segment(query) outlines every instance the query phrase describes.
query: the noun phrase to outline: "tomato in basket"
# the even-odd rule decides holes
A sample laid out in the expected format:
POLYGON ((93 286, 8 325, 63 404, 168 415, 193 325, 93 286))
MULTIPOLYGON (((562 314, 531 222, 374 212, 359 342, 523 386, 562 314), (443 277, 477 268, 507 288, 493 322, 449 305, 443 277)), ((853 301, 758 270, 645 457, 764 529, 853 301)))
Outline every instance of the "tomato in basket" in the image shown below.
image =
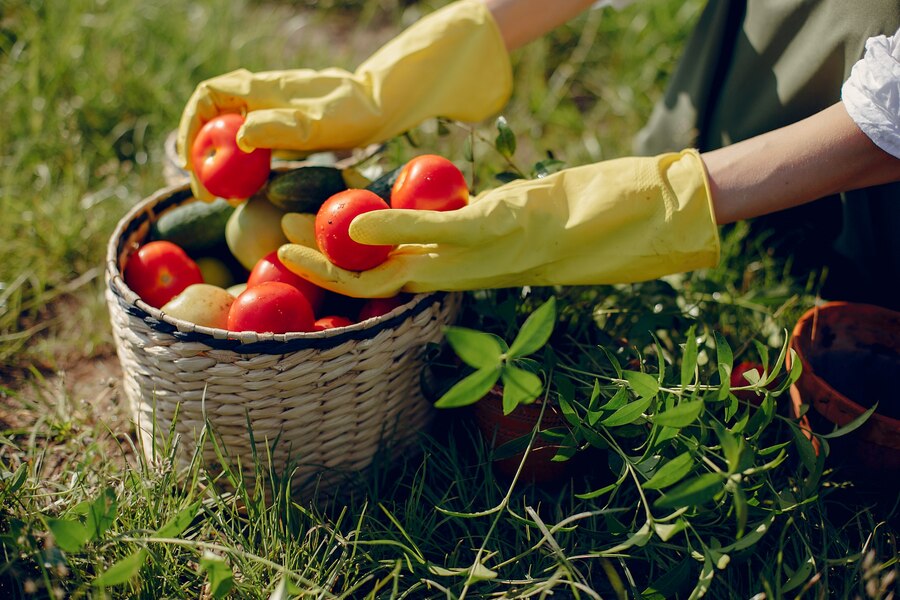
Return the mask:
POLYGON ((315 238, 320 251, 336 266, 352 271, 363 271, 374 267, 385 261, 393 247, 389 245, 369 245, 356 242, 349 236, 349 227, 351 222, 357 215, 372 211, 390 209, 389 205, 375 193, 364 189, 348 189, 332 196, 322 204, 315 218, 315 238))
POLYGON ((314 331, 314 315, 313 310, 303 293, 293 286, 286 283, 275 281, 267 281, 248 288, 238 295, 232 304, 227 319, 227 329, 231 331, 252 331, 260 333, 281 333, 314 331))
POLYGON ((318 311, 321 306, 326 291, 289 270, 279 259, 276 250, 271 252, 259 260, 250 272, 247 282, 247 288, 251 288, 266 281, 277 281, 294 286, 307 298, 314 312, 318 311))
POLYGON ((144 244, 127 259, 123 275, 126 283, 144 302, 159 309, 190 285, 204 282, 200 268, 179 245, 164 240, 156 240, 144 244))

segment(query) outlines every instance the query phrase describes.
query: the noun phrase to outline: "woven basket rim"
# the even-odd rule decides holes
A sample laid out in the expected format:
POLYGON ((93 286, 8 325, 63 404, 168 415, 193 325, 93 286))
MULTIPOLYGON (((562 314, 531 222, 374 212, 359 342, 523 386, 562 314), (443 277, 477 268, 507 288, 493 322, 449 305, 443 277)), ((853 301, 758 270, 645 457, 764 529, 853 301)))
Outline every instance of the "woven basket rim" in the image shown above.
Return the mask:
POLYGON ((282 354, 306 348, 330 348, 348 341, 369 339, 381 331, 398 325, 410 317, 425 311, 436 302, 440 302, 448 292, 415 293, 408 301, 386 313, 348 326, 312 332, 260 333, 249 331, 238 332, 202 326, 171 316, 143 301, 125 282, 118 266, 122 253, 128 251, 123 240, 144 222, 155 207, 162 205, 164 210, 180 203, 197 201, 193 196, 188 182, 163 187, 131 208, 117 223, 107 244, 105 272, 108 286, 116 300, 116 305, 110 305, 110 310, 121 309, 142 320, 155 331, 172 335, 184 342, 201 342, 212 347, 241 353, 282 354))

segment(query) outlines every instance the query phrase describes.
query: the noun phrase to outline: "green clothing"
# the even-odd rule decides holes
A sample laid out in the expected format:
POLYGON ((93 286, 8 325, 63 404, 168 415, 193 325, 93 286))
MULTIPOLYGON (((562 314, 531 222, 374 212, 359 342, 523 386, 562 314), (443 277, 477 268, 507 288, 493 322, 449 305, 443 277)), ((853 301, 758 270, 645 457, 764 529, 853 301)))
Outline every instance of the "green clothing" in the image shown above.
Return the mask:
MULTIPOLYGON (((684 147, 712 150, 796 122, 837 102, 854 63, 863 56, 867 38, 881 34, 892 35, 900 24, 900 0, 710 0, 703 11, 664 97, 636 141, 635 153, 649 155, 684 147)), ((770 242, 774 252, 792 256, 797 274, 827 266, 829 271, 823 298, 871 302, 900 309, 900 303, 892 292, 900 273, 900 183, 846 193, 753 220, 754 231, 771 233, 770 242)))

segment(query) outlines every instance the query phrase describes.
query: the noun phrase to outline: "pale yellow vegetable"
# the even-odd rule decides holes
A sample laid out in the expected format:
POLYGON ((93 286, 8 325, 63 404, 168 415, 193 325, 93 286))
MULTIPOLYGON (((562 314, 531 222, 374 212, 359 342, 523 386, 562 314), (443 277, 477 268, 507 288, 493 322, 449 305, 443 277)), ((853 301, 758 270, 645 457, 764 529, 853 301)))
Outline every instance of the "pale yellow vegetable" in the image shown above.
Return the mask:
POLYGON ((193 284, 186 288, 161 308, 162 312, 170 316, 202 326, 226 329, 228 313, 234 298, 228 291, 220 287, 208 284, 193 284))
POLYGON ((237 283, 227 288, 227 291, 235 298, 246 289, 247 285, 246 281, 241 283, 237 283))
POLYGON ((247 270, 251 270, 259 259, 276 250, 288 241, 281 228, 281 219, 286 212, 276 207, 263 196, 257 195, 238 206, 227 222, 225 231, 227 244, 231 252, 247 270))
POLYGON ((204 282, 218 287, 227 288, 235 283, 234 278, 229 268, 222 260, 209 256, 199 258, 195 261, 200 269, 204 282))

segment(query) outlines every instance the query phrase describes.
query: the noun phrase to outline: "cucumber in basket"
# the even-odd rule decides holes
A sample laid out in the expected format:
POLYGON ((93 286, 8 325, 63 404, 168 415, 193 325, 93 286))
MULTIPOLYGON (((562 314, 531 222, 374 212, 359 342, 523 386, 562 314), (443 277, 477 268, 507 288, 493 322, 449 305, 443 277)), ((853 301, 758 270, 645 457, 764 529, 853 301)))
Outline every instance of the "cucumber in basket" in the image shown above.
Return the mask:
POLYGON ((317 212, 322 203, 331 196, 347 188, 341 169, 328 166, 311 165, 299 167, 276 174, 270 179, 265 189, 265 193, 269 201, 278 208, 288 212, 302 212, 313 213, 317 212))
POLYGON ((401 166, 386 172, 369 184, 366 189, 373 192, 390 204, 390 198, 391 190, 403 167, 401 164, 401 166))
POLYGON ((225 241, 225 229, 227 221, 236 208, 221 198, 209 203, 198 201, 182 204, 163 213, 151 226, 151 238, 173 242, 190 254, 200 253, 223 245, 225 241))

